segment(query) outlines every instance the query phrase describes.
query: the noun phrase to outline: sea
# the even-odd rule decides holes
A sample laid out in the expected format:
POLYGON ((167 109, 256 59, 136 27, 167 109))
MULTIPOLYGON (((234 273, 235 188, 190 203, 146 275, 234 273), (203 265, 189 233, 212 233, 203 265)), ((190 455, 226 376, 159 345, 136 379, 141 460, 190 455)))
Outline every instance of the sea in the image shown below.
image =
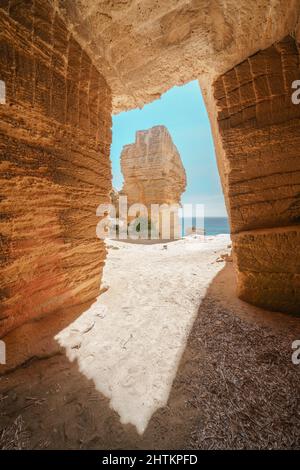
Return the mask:
MULTIPOLYGON (((229 234, 230 232, 229 225, 227 217, 204 217, 204 225, 205 235, 209 235, 211 236, 221 234, 229 234)), ((197 221, 195 216, 190 218, 184 218, 182 225, 182 235, 184 236, 188 234, 189 228, 194 227, 201 228, 203 224, 203 220, 199 220, 197 225, 196 223, 197 221)))

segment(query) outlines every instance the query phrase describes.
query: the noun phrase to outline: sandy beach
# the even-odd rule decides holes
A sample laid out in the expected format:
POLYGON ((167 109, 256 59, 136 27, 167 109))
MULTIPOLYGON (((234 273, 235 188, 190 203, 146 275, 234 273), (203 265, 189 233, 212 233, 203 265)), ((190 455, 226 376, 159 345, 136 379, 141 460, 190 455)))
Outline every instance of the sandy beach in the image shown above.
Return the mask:
POLYGON ((151 417, 158 408, 166 405, 172 384, 176 374, 179 362, 186 345, 186 341, 199 307, 199 302, 203 298, 212 279, 222 269, 224 262, 216 262, 220 255, 229 252, 230 239, 228 235, 220 235, 215 237, 191 237, 167 243, 149 244, 107 240, 108 254, 103 276, 102 287, 105 291, 99 298, 97 302, 74 323, 57 335, 57 340, 65 349, 69 359, 78 361, 79 369, 85 376, 94 381, 97 389, 109 399, 112 407, 120 415, 121 424, 133 424, 139 433, 143 433, 151 417))
POLYGON ((106 241, 108 253, 102 283, 102 293, 93 305, 76 315, 68 313, 28 324, 8 336, 8 344, 15 345, 16 357, 10 359, 11 373, 0 378, 0 411, 4 429, 1 446, 11 448, 26 446, 30 448, 220 448, 267 447, 272 440, 279 448, 299 445, 299 419, 289 419, 300 412, 294 392, 299 389, 299 374, 295 377, 295 367, 291 362, 291 342, 300 331, 297 319, 280 314, 269 313, 240 301, 235 294, 235 278, 231 261, 224 261, 230 252, 230 239, 227 234, 203 239, 191 236, 168 243, 145 244, 111 240, 106 241), (35 344, 26 340, 33 335, 36 339, 35 344))

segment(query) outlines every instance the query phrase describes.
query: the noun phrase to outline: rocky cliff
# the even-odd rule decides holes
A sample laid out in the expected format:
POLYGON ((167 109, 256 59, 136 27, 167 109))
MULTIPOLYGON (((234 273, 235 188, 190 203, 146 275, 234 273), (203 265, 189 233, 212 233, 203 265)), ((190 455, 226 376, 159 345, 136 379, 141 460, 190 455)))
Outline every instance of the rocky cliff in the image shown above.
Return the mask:
POLYGON ((103 243, 96 238, 96 207, 107 199, 111 184, 111 175, 109 158, 111 111, 111 94, 105 80, 68 30, 49 2, 36 0, 35 2, 1 2, 0 7, 0 79, 5 83, 6 95, 4 104, 0 104, 1 204, 1 296, 0 335, 21 324, 67 307, 93 301, 99 292, 99 283, 105 252, 103 243))
POLYGON ((178 223, 177 210, 172 212, 171 205, 179 207, 181 195, 184 191, 186 186, 186 174, 178 151, 172 140, 170 134, 165 126, 160 125, 147 130, 139 131, 136 134, 135 143, 124 146, 121 155, 121 167, 124 178, 124 183, 121 195, 127 195, 128 206, 137 203, 145 205, 148 211, 147 216, 153 227, 155 226, 159 236, 169 238, 177 237, 181 236, 181 231, 178 223), (156 217, 151 210, 151 204, 167 205, 171 208, 160 209, 156 217), (164 212, 165 218, 162 217, 164 212))
POLYGON ((266 308, 300 314, 300 114, 300 106, 292 102, 293 82, 300 78, 300 59, 299 48, 294 38, 288 36, 281 41, 268 48, 253 55, 223 75, 214 83, 215 95, 218 111, 218 123, 221 135, 224 154, 222 159, 224 189, 231 222, 235 264, 237 272, 238 294, 242 299, 266 308))
MULTIPOLYGON (((245 300, 271 309, 299 313, 300 307, 299 290, 299 217, 300 105, 291 103, 292 81, 300 79, 299 45, 300 41, 300 5, 298 0, 286 0, 251 2, 247 0, 167 0, 163 2, 126 0, 119 2, 96 0, 2 0, 0 6, 0 79, 5 85, 5 99, 0 95, 1 209, 1 296, 0 335, 25 322, 95 298, 105 254, 104 246, 95 236, 96 219, 95 212, 98 204, 108 201, 111 182, 109 155, 112 103, 115 112, 138 107, 157 98, 172 86, 199 78, 211 122, 219 169, 232 228, 239 295, 245 300)), ((128 181, 127 192, 147 203, 160 191, 165 202, 178 201, 185 185, 183 172, 174 162, 168 167, 169 183, 159 162, 148 176, 129 162, 124 168, 128 181), (140 187, 133 179, 142 178, 140 187)), ((141 145, 148 151, 150 147, 141 135, 141 145)))
POLYGON ((124 183, 122 191, 128 198, 128 204, 139 203, 149 206, 152 204, 165 204, 179 203, 181 195, 184 191, 186 186, 186 174, 178 151, 172 140, 170 134, 165 126, 155 126, 148 130, 142 131, 137 131, 136 136, 135 143, 124 146, 121 155, 121 167, 124 178, 124 183))

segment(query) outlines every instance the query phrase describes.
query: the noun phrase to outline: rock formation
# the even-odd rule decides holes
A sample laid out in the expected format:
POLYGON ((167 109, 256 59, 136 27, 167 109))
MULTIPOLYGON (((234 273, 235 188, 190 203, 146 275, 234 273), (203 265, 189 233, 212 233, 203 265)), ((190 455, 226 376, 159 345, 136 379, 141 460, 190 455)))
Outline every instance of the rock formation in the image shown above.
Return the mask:
POLYGON ((178 0, 168 0, 159 3, 125 0, 120 3, 82 0, 77 2, 66 0, 60 3, 60 12, 82 45, 103 71, 112 91, 114 112, 137 107, 155 99, 171 87, 195 79, 199 80, 210 118, 220 174, 234 238, 235 264, 238 276, 238 293, 244 299, 270 309, 299 312, 299 260, 294 252, 299 252, 299 159, 299 107, 291 104, 291 78, 299 80, 300 4, 298 0, 287 0, 251 2, 247 0, 178 0), (265 230, 263 238, 268 260, 264 257, 258 262, 262 247, 258 230, 265 230), (278 265, 278 253, 272 253, 280 245, 281 261, 278 265), (293 240, 293 254, 290 247, 291 236, 293 240), (282 235, 285 226, 288 235, 282 235), (248 230, 256 232, 248 236, 248 230))
POLYGON ((158 98, 164 92, 174 86, 199 78, 206 86, 231 68, 259 50, 267 48, 293 31, 300 33, 299 23, 300 5, 298 0, 261 0, 257 1, 241 0, 166 0, 158 2, 154 0, 124 0, 120 1, 102 0, 52 0, 81 45, 93 59, 98 69, 102 71, 112 91, 114 112, 119 112, 127 109, 139 107, 158 98))
POLYGON ((128 200, 128 206, 137 203, 144 204, 148 210, 148 215, 150 215, 151 204, 166 204, 170 205, 175 204, 180 204, 181 195, 184 191, 186 186, 186 174, 178 151, 166 127, 161 125, 147 130, 137 131, 136 136, 135 143, 124 146, 121 155, 121 167, 124 178, 124 182, 122 194, 127 196, 128 200))
POLYGON ((122 193, 127 195, 129 205, 139 201, 147 206, 153 203, 164 204, 179 203, 181 195, 184 191, 186 186, 186 174, 178 151, 166 127, 161 125, 147 130, 137 131, 136 136, 135 143, 124 146, 121 155, 121 168, 124 178, 124 182, 122 193))
POLYGON ((99 291, 99 278, 105 255, 104 245, 95 235, 97 205, 107 200, 111 184, 111 175, 109 158, 111 111, 111 95, 105 80, 79 45, 69 33, 61 19, 48 2, 40 0, 33 2, 1 2, 0 15, 1 30, 0 79, 6 83, 6 101, 0 107, 1 197, 1 294, 0 335, 21 324, 67 307, 94 300, 99 291))
POLYGON ((114 188, 112 188, 109 195, 110 197, 110 202, 114 207, 118 208, 119 200, 119 192, 114 188))
POLYGON ((225 193, 231 224, 234 258, 238 276, 238 294, 243 299, 265 308, 300 314, 300 115, 300 105, 293 104, 291 97, 293 90, 292 85, 294 81, 300 78, 300 60, 299 49, 294 39, 289 35, 281 41, 266 49, 253 55, 219 78, 214 85, 218 114, 218 120, 224 152, 223 159, 223 178, 225 193))
POLYGON ((95 236, 96 206, 109 200, 111 173, 109 159, 112 102, 115 112, 140 106, 155 99, 172 86, 199 79, 210 118, 220 174, 233 233, 234 261, 237 270, 238 292, 243 299, 271 309, 296 313, 300 312, 299 287, 299 224, 300 106, 291 102, 291 82, 299 79, 300 5, 298 0, 286 0, 251 2, 247 0, 167 0, 163 2, 123 0, 119 2, 96 0, 3 0, 0 4, 0 80, 5 83, 6 99, 0 102, 1 200, 1 292, 0 335, 25 322, 76 304, 93 300, 98 293, 99 277, 105 256, 104 246, 95 236))

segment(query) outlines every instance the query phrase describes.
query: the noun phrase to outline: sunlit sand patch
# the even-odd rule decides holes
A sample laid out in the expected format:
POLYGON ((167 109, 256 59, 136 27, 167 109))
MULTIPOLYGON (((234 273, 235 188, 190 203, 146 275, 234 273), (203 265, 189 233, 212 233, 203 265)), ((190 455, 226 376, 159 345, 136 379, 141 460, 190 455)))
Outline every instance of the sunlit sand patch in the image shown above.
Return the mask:
POLYGON ((94 381, 96 389, 110 399, 110 405, 118 413, 122 424, 132 423, 140 434, 144 432, 151 417, 157 409, 166 405, 179 362, 186 345, 187 338, 199 306, 208 286, 217 273, 225 265, 215 262, 219 252, 226 253, 229 236, 210 237, 205 243, 191 237, 168 244, 166 250, 161 244, 153 245, 139 245, 113 241, 110 245, 109 253, 104 272, 103 283, 109 287, 85 313, 56 336, 57 341, 66 349, 67 356, 71 361, 77 360, 80 371, 88 378, 94 381))

